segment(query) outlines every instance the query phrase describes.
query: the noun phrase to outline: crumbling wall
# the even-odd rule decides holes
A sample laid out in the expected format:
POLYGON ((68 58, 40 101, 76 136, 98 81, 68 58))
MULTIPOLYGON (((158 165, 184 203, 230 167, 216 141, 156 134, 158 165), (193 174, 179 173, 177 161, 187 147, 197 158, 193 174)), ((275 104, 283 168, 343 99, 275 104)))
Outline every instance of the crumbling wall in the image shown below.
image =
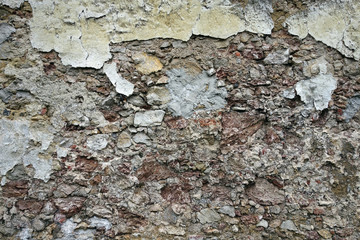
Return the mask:
POLYGON ((328 1, 251 0, 247 1, 210 0, 164 1, 157 0, 121 1, 70 0, 64 1, 37 0, 0 0, 0 217, 0 239, 245 239, 360 239, 359 209, 360 93, 359 39, 360 5, 356 0, 328 1))

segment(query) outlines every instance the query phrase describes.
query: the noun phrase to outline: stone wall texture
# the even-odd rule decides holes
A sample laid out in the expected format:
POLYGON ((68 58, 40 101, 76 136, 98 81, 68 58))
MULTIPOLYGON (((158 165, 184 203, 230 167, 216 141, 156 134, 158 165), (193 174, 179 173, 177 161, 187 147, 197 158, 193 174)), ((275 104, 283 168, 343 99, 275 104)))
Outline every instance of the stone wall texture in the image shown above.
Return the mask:
POLYGON ((0 0, 0 239, 40 240, 141 239, 211 240, 220 239, 314 239, 357 240, 360 236, 360 0, 51 0, 0 0))

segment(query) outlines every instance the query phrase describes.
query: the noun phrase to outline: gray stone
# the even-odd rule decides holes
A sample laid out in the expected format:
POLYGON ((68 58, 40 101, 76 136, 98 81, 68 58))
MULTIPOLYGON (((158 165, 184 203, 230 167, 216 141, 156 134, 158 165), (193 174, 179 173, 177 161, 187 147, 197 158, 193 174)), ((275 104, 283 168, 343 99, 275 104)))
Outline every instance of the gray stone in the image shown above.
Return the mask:
POLYGON ((37 231, 42 231, 45 227, 45 226, 44 222, 37 218, 35 218, 32 224, 33 228, 37 231))
POLYGON ((278 214, 281 212, 281 209, 279 205, 274 205, 276 206, 270 206, 269 209, 271 213, 278 214))
POLYGON ((249 72, 251 78, 254 79, 260 79, 261 75, 260 71, 259 70, 255 68, 251 68, 249 72))
POLYGON ((349 99, 347 105, 347 106, 343 114, 344 119, 348 122, 349 121, 354 117, 359 110, 360 108, 360 94, 359 96, 355 96, 349 99))
POLYGON ((311 79, 299 81, 296 85, 296 90, 297 94, 301 97, 301 100, 305 103, 307 108, 311 108, 315 107, 316 110, 322 110, 328 107, 328 103, 330 102, 332 93, 336 89, 337 85, 337 80, 333 76, 329 74, 325 75, 326 74, 321 74, 311 79))
POLYGON ((108 136, 104 134, 99 134, 95 135, 88 137, 86 144, 87 145, 89 149, 94 150, 100 150, 105 149, 108 143, 107 138, 108 140, 108 136))
POLYGON ((160 48, 164 49, 162 48, 166 48, 170 47, 171 44, 167 41, 165 42, 163 42, 160 46, 160 48))
POLYGON ((296 95, 295 90, 294 88, 290 88, 283 91, 283 97, 289 99, 294 99, 296 95))
POLYGON ((235 208, 231 206, 224 206, 220 208, 219 211, 221 213, 228 215, 232 217, 235 217, 235 208))
POLYGON ((142 112, 138 112, 135 114, 134 121, 134 125, 137 126, 141 126, 145 127, 148 126, 161 125, 162 122, 165 114, 166 113, 162 110, 152 110, 150 111, 142 112))
POLYGON ((133 105, 138 107, 142 107, 146 106, 146 102, 144 100, 141 96, 135 95, 137 96, 133 96, 129 97, 128 102, 133 105))
POLYGON ((206 208, 197 213, 197 217, 202 224, 216 222, 220 220, 221 220, 221 218, 219 214, 215 211, 209 208, 206 208))
POLYGON ((110 64, 104 64, 103 71, 104 69, 104 72, 107 76, 111 82, 116 88, 116 91, 121 94, 128 96, 129 96, 133 93, 134 89, 134 85, 128 81, 126 80, 117 73, 116 63, 114 62, 110 64))
POLYGON ((134 135, 133 138, 134 142, 137 143, 145 144, 149 146, 151 145, 151 140, 146 134, 142 133, 138 133, 134 135))
POLYGON ((93 217, 89 219, 90 225, 90 227, 101 228, 105 229, 106 231, 110 229, 111 229, 112 225, 110 221, 106 219, 95 217, 93 217))
POLYGON ((167 207, 163 213, 163 220, 171 224, 176 224, 178 216, 177 218, 177 216, 174 211, 173 211, 171 207, 167 207))
POLYGON ((186 48, 187 46, 186 42, 180 41, 174 41, 173 43, 172 41, 172 46, 175 48, 186 48))
POLYGON ((297 231, 298 230, 294 223, 292 222, 294 221, 288 220, 284 221, 283 221, 280 227, 281 227, 281 229, 293 231, 297 231))
POLYGON ((267 221, 266 220, 262 220, 255 226, 261 227, 268 228, 269 225, 267 221))
POLYGON ((11 34, 15 32, 16 30, 15 28, 10 25, 6 23, 0 23, 0 44, 1 44, 9 38, 11 34))
POLYGON ((4 103, 8 103, 9 100, 11 96, 11 92, 10 94, 7 90, 4 89, 1 89, 0 92, 0 98, 4 103))
POLYGON ((289 49, 282 49, 278 50, 269 54, 264 60, 264 63, 267 64, 272 64, 276 65, 287 64, 289 60, 290 53, 289 49))
POLYGON ((182 116, 188 119, 195 112, 198 110, 216 110, 225 107, 226 103, 227 92, 225 88, 217 88, 217 80, 215 76, 209 77, 206 72, 193 76, 189 74, 183 69, 173 69, 173 70, 166 72, 170 79, 167 88, 170 90, 171 100, 168 105, 168 109, 176 116, 182 116))

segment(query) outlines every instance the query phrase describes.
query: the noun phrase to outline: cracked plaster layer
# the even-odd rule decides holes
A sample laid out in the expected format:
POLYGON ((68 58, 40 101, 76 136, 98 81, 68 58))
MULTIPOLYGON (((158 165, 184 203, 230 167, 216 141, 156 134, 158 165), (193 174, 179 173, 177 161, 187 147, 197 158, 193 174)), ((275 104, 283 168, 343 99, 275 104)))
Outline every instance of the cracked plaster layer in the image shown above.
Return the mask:
POLYGON ((48 181, 50 177, 52 166, 52 162, 51 158, 47 159, 39 156, 40 154, 46 151, 49 147, 53 139, 52 134, 44 129, 40 131, 40 129, 31 127, 29 121, 17 120, 12 121, 4 119, 0 119, 0 144, 1 148, 0 161, 0 175, 4 175, 16 165, 19 164, 23 164, 27 166, 31 165, 35 171, 34 177, 43 180, 48 181), (31 142, 39 143, 41 147, 31 147, 31 142))
POLYGON ((42 51, 48 52, 54 49, 62 59, 63 64, 75 67, 89 67, 98 69, 102 67, 104 62, 111 58, 109 47, 110 42, 116 43, 124 41, 139 40, 145 40, 155 38, 173 38, 188 41, 192 34, 209 36, 224 39, 245 30, 256 33, 270 34, 274 25, 270 15, 272 11, 271 1, 251 0, 244 8, 239 4, 231 4, 227 1, 217 0, 204 2, 199 0, 173 1, 148 0, 129 1, 103 0, 99 1, 91 0, 71 0, 65 1, 53 0, 29 0, 34 12, 31 21, 31 42, 34 47, 42 51))
POLYGON ((342 1, 329 1, 316 4, 303 12, 300 12, 288 18, 285 23, 288 27, 288 31, 292 34, 297 35, 301 38, 305 38, 308 34, 327 45, 336 49, 346 56, 354 58, 359 61, 360 57, 360 2, 352 0, 346 0, 342 1))
POLYGON ((0 4, 2 4, 10 7, 11 8, 19 8, 24 1, 25 0, 0 0, 0 4))

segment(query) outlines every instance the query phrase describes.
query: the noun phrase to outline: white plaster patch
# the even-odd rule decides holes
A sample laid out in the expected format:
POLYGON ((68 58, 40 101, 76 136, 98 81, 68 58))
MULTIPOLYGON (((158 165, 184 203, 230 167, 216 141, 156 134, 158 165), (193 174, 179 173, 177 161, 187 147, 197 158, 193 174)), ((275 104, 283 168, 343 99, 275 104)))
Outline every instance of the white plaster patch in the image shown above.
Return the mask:
POLYGON ((109 64, 104 64, 103 70, 113 85, 116 87, 116 91, 119 93, 124 95, 129 96, 133 93, 134 89, 134 84, 126 80, 117 73, 116 64, 114 61, 113 63, 109 64))
POLYGON ((308 108, 313 108, 314 106, 316 110, 322 110, 328 107, 328 103, 330 102, 332 93, 336 89, 337 85, 337 81, 331 74, 325 75, 321 74, 317 76, 308 80, 303 80, 297 83, 295 88, 297 93, 301 98, 301 100, 305 103, 308 108))

